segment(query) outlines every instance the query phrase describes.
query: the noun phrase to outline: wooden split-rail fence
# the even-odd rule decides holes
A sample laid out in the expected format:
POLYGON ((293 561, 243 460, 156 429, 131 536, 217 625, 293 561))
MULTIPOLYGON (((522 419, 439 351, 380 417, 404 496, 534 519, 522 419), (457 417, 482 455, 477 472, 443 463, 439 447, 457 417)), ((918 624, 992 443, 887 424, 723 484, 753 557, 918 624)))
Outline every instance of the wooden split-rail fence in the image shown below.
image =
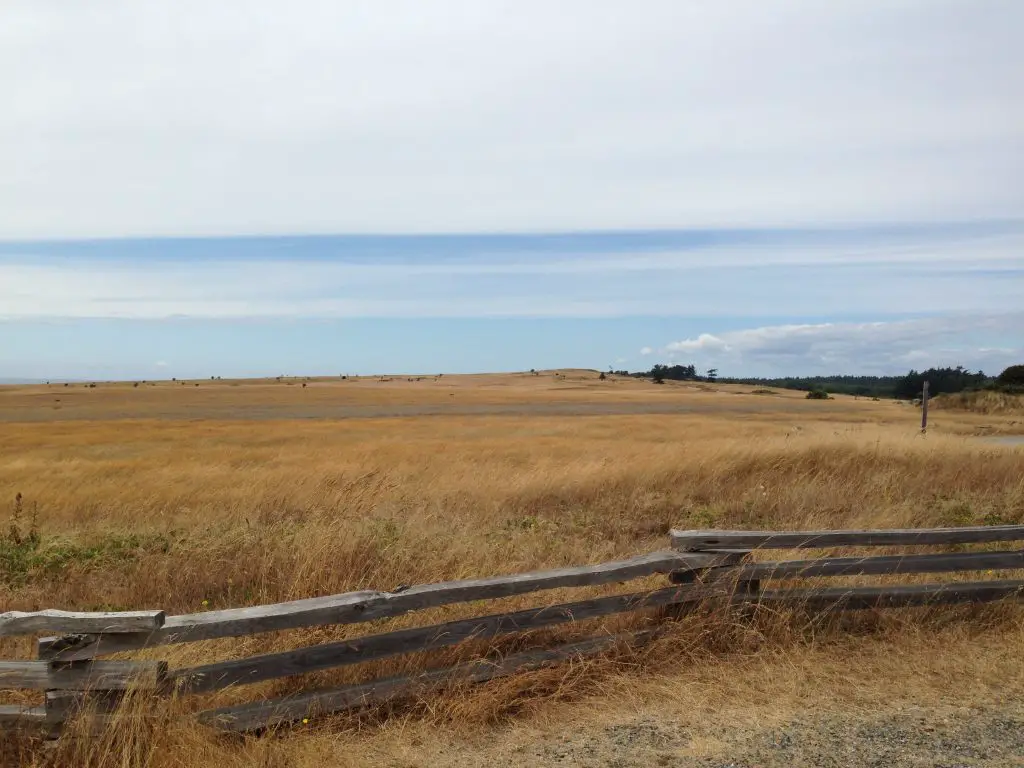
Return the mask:
MULTIPOLYGON (((1024 525, 937 529, 833 531, 671 531, 672 548, 621 561, 506 576, 415 586, 392 592, 362 591, 275 604, 170 616, 161 611, 83 613, 56 611, 0 613, 0 635, 52 633, 39 640, 36 660, 0 662, 0 689, 33 689, 45 692, 45 702, 37 706, 0 705, 0 727, 36 726, 56 735, 67 719, 86 704, 99 722, 113 710, 126 690, 143 691, 157 695, 202 693, 455 645, 465 641, 521 633, 628 612, 667 608, 656 615, 678 617, 697 605, 792 607, 813 612, 1024 600, 1024 578, 857 586, 805 581, 813 578, 967 572, 1001 573, 1024 570, 1024 550, 987 550, 965 546, 1024 540, 1024 525), (101 660, 96 657, 165 645, 307 627, 347 624, 394 617, 426 608, 520 595, 543 590, 620 583, 659 574, 668 576, 669 586, 393 631, 178 670, 158 661, 101 660), (812 559, 758 560, 764 550, 829 549, 845 547, 935 547, 947 551, 873 556, 819 556, 812 559)), ((226 731, 253 731, 314 716, 349 710, 457 683, 477 683, 644 641, 657 629, 624 634, 600 633, 579 642, 493 658, 486 656, 454 666, 200 712, 199 720, 226 731)))

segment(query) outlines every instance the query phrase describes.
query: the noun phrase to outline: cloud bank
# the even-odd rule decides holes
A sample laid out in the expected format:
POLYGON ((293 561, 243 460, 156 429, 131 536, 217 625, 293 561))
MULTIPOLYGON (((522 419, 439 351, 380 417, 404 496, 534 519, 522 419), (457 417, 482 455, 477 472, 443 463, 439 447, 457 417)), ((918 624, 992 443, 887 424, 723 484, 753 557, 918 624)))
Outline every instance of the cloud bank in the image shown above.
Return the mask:
POLYGON ((952 219, 1024 216, 1024 87, 1024 4, 991 0, 708 2, 681 0, 579 0, 507 2, 328 0, 222 2, 105 0, 71 3, 7 0, 0 11, 0 71, 18 74, 0 79, 0 238, 26 238, 288 232, 529 231, 952 219))
POLYGON ((937 317, 885 322, 794 324, 751 328, 714 334, 708 333, 666 344, 658 351, 668 360, 694 360, 704 367, 719 367, 724 370, 749 369, 827 373, 854 371, 866 373, 888 373, 937 365, 963 365, 996 373, 1007 365, 1024 360, 1024 311, 1001 313, 937 317))

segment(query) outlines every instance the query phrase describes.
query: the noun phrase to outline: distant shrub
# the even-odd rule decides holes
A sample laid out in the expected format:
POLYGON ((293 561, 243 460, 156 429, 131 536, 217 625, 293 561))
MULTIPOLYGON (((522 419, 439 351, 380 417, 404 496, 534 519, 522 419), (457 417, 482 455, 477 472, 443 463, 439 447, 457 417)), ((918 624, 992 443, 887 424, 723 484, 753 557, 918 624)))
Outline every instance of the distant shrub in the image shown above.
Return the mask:
POLYGON ((825 390, 819 389, 815 389, 808 392, 805 399, 820 400, 826 400, 831 399, 829 395, 825 390))

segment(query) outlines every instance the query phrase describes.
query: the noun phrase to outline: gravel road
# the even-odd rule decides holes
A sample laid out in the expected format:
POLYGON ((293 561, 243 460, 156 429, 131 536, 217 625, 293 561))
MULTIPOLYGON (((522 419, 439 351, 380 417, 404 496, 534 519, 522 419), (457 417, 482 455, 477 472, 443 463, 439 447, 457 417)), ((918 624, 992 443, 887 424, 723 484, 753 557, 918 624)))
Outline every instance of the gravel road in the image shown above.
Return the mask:
POLYGON ((997 768, 1024 766, 1024 701, 1014 701, 982 709, 930 705, 887 714, 851 713, 806 714, 774 726, 754 730, 711 723, 688 727, 668 720, 642 718, 609 726, 599 730, 571 731, 554 740, 537 742, 502 755, 488 754, 481 763, 502 764, 509 768, 522 766, 600 768, 637 768, 657 765, 672 768, 791 768, 797 766, 832 768, 997 768))

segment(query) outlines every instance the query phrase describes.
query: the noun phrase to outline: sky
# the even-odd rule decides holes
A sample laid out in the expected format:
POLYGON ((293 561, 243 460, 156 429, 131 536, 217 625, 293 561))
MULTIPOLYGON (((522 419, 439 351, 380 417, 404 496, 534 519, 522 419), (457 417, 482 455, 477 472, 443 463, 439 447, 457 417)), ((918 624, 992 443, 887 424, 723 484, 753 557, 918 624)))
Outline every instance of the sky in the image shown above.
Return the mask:
POLYGON ((1024 52, 1024 5, 1014 0, 803 0, 469 1, 233 1, 7 0, 0 13, 0 378, 119 378, 504 370, 569 366, 641 369, 658 362, 689 362, 730 375, 905 372, 908 368, 960 364, 993 372, 1024 359, 1024 52))

